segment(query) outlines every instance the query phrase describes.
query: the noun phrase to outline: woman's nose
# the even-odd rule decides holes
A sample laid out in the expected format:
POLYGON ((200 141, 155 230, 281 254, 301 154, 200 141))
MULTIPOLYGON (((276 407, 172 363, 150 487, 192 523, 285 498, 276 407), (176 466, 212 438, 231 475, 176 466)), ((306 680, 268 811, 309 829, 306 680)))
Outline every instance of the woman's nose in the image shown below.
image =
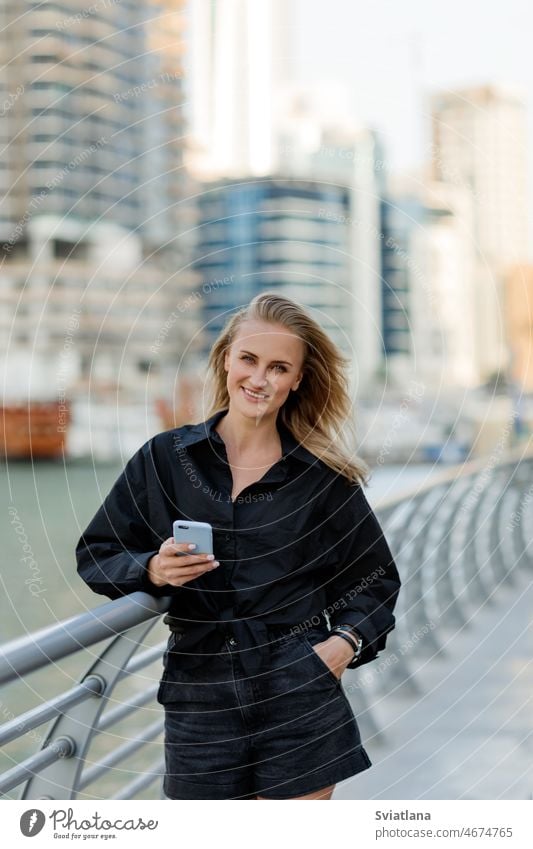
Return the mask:
POLYGON ((257 387, 260 388, 264 387, 267 383, 266 374, 264 369, 257 368, 251 376, 252 383, 257 387))

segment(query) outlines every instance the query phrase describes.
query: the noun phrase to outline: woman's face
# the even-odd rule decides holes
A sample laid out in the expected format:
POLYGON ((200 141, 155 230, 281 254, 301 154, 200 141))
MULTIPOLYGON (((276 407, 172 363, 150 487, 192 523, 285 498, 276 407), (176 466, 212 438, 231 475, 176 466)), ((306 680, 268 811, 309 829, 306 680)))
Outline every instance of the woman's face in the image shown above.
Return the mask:
POLYGON ((302 370, 304 358, 304 345, 298 336, 282 325, 263 321, 250 319, 241 323, 233 342, 225 356, 224 366, 227 373, 227 386, 230 399, 230 405, 247 417, 261 417, 275 415, 287 398, 291 390, 296 390, 302 378, 302 370))

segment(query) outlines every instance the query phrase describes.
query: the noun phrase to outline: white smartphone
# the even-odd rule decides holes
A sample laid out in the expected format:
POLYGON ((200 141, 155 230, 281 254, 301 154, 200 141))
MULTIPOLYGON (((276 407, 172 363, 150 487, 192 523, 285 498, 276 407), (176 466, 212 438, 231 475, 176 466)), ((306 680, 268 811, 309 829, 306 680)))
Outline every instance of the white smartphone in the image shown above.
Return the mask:
POLYGON ((175 543, 192 543, 196 544, 196 550, 189 552, 182 552, 185 554, 213 554, 213 547, 212 526, 208 523, 183 520, 178 520, 173 523, 173 535, 175 543))

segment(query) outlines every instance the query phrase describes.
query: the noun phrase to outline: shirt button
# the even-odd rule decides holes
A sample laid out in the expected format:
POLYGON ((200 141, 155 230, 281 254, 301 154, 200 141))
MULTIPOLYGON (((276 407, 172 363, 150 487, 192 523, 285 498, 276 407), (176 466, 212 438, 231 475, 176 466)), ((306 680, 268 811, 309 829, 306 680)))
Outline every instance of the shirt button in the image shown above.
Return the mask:
POLYGON ((230 646, 236 646, 236 641, 234 637, 230 637, 228 640, 230 646))
POLYGON ((225 538, 226 541, 231 541, 232 537, 231 534, 226 534, 224 538, 225 538))

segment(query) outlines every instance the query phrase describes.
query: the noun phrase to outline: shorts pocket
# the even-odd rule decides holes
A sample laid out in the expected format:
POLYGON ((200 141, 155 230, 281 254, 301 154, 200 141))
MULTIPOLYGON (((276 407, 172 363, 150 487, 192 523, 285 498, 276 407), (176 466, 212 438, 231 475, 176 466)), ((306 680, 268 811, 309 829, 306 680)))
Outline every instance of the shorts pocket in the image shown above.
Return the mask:
POLYGON ((308 653, 320 670, 322 674, 326 673, 330 680, 334 682, 337 687, 341 689, 341 681, 320 656, 314 648, 314 644, 323 641, 328 638, 328 634, 321 632, 312 632, 312 635, 304 634, 303 637, 303 642, 308 653))

